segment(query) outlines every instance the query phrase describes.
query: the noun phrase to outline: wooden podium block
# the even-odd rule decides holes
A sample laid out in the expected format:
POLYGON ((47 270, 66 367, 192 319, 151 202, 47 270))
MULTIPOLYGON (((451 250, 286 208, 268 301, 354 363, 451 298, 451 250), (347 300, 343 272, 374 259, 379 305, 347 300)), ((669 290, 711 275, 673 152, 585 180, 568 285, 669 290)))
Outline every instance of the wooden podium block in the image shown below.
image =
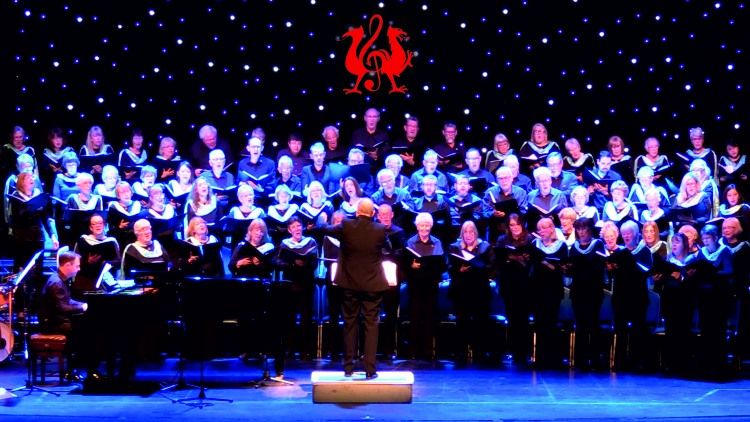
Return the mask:
POLYGON ((311 380, 313 387, 313 403, 411 403, 414 378, 413 373, 408 371, 386 371, 378 372, 378 377, 370 380, 365 379, 365 372, 355 372, 352 377, 345 377, 343 371, 314 371, 311 375, 311 380))

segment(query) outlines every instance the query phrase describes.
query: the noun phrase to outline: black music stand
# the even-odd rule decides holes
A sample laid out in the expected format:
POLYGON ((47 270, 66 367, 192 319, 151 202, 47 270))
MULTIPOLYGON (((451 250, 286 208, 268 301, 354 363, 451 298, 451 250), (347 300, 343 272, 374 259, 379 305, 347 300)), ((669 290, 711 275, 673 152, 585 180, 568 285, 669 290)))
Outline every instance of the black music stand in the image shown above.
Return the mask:
POLYGON ((27 391, 27 396, 36 391, 51 394, 60 397, 59 393, 33 385, 33 375, 32 362, 29 351, 29 342, 30 338, 29 325, 29 304, 31 300, 32 289, 28 288, 29 278, 33 270, 38 269, 39 262, 43 257, 44 250, 40 250, 33 256, 18 275, 13 283, 15 289, 22 288, 22 295, 24 303, 23 336, 23 344, 24 358, 26 359, 27 375, 24 386, 18 387, 11 390, 11 392, 27 391))
MULTIPOLYGON (((252 381, 248 384, 254 388, 258 388, 270 386, 276 384, 294 385, 294 382, 277 377, 271 377, 270 373, 268 357, 269 352, 268 337, 265 332, 263 334, 262 355, 263 373, 261 378, 252 381)), ((263 280, 263 296, 261 303, 261 322, 263 327, 268 327, 272 319, 270 316, 271 311, 269 305, 272 299, 273 294, 271 290, 274 285, 280 285, 278 281, 263 280)), ((276 334, 284 335, 282 332, 276 334)))
MULTIPOLYGON (((176 383, 164 386, 158 391, 162 394, 172 391, 179 391, 191 389, 200 389, 201 387, 197 385, 186 383, 184 376, 185 361, 184 357, 185 353, 185 338, 187 335, 185 328, 185 317, 183 313, 182 280, 178 278, 174 283, 174 297, 177 314, 174 323, 179 325, 180 336, 178 350, 178 378, 176 383)), ((174 404, 177 400, 170 399, 174 404)))
POLYGON ((231 399, 207 397, 204 375, 205 360, 209 359, 209 352, 205 338, 211 334, 211 324, 217 317, 210 307, 213 303, 214 295, 218 289, 213 289, 214 286, 204 286, 204 284, 215 284, 217 280, 210 280, 199 277, 189 277, 181 281, 181 292, 184 296, 184 322, 186 326, 187 339, 192 345, 192 351, 199 361, 200 374, 199 385, 199 394, 195 396, 171 401, 193 407, 201 408, 213 406, 215 402, 233 403, 231 399), (196 341, 199 336, 203 341, 196 341))

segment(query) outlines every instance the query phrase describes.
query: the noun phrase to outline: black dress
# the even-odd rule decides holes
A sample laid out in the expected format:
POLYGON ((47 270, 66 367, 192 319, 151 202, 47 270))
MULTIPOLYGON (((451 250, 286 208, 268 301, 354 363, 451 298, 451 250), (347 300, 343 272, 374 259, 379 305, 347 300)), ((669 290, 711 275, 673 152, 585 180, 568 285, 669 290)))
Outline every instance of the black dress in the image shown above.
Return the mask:
POLYGON ((531 312, 532 292, 530 275, 532 250, 532 236, 528 234, 520 239, 514 239, 509 235, 503 235, 498 239, 495 251, 497 278, 500 284, 501 292, 504 301, 509 327, 508 335, 509 339, 509 348, 515 363, 525 363, 528 357, 531 343, 529 335, 529 317, 531 312))
POLYGON ((493 256, 493 250, 489 243, 480 239, 475 248, 470 250, 463 248, 460 240, 449 246, 449 272, 451 279, 449 290, 449 295, 452 300, 457 319, 457 326, 460 342, 459 356, 467 351, 466 346, 471 347, 476 360, 490 351, 493 343, 490 336, 490 306, 492 294, 489 281, 493 256))
POLYGON ((563 266, 568 258, 568 249, 563 241, 557 240, 551 244, 545 246, 541 239, 534 239, 531 260, 532 264, 531 283, 533 295, 532 300, 532 311, 534 315, 534 328, 536 335, 536 359, 535 364, 540 367, 551 366, 558 366, 560 362, 559 358, 557 326, 560 307, 560 303, 564 295, 563 274, 563 266))

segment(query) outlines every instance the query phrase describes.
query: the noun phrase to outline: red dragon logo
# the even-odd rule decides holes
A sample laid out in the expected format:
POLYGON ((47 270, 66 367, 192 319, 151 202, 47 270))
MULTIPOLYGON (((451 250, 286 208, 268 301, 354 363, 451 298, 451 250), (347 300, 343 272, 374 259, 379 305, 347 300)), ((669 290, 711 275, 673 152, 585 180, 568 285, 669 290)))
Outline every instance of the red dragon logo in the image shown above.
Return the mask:
POLYGON ((384 49, 369 50, 379 36, 383 26, 383 20, 380 14, 376 14, 371 17, 369 24, 370 37, 360 48, 360 45, 365 37, 365 32, 362 26, 351 29, 342 35, 342 39, 351 38, 352 42, 348 50, 345 61, 346 70, 357 77, 353 88, 344 89, 345 94, 363 94, 359 87, 365 77, 374 78, 365 80, 363 86, 367 91, 374 92, 380 90, 383 74, 387 77, 391 84, 391 89, 388 93, 406 93, 407 87, 403 85, 399 86, 396 80, 407 67, 413 67, 411 62, 413 53, 403 48, 401 42, 409 39, 407 33, 401 29, 390 25, 386 34, 390 48, 390 53, 384 49), (377 25, 374 31, 372 25, 376 23, 377 25))

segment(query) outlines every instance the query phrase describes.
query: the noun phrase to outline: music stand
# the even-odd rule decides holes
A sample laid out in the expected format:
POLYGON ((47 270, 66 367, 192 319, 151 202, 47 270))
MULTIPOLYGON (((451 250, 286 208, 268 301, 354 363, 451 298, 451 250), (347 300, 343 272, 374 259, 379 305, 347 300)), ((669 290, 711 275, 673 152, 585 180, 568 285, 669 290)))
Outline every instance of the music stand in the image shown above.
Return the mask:
MULTIPOLYGON (((255 388, 266 387, 274 383, 290 385, 294 385, 293 382, 277 377, 271 377, 270 373, 268 357, 269 351, 267 335, 262 335, 263 341, 262 349, 263 373, 261 378, 251 381, 249 385, 255 388)), ((275 282, 268 280, 263 280, 263 296, 261 304, 261 322, 263 327, 267 327, 271 321, 270 314, 270 303, 272 295, 271 289, 275 282)))
MULTIPOLYGON (((200 333, 204 338, 210 331, 210 322, 209 317, 216 317, 206 307, 211 305, 212 294, 216 293, 214 287, 216 280, 207 280, 200 277, 190 277, 182 280, 186 288, 182 291, 187 294, 185 298, 185 322, 188 333, 192 329, 194 333, 188 335, 188 340, 196 341, 195 337, 200 333), (211 287, 204 287, 203 284, 211 284, 211 287)), ((173 402, 187 405, 191 407, 203 408, 213 406, 214 402, 233 403, 231 399, 207 397, 205 392, 204 365, 209 353, 205 346, 194 347, 198 356, 200 372, 199 387, 199 392, 197 396, 175 400, 173 402)), ((206 344, 205 340, 201 345, 206 344)))
MULTIPOLYGON (((200 386, 192 384, 186 382, 184 376, 185 358, 184 360, 185 350, 185 338, 187 335, 185 328, 185 317, 183 313, 183 304, 182 289, 183 279, 177 278, 174 283, 174 298, 176 309, 176 320, 172 322, 179 325, 180 337, 178 349, 178 378, 176 383, 164 386, 158 391, 163 395, 167 392, 201 388, 200 386)), ((178 401, 168 397, 174 404, 178 401)), ((164 279, 159 279, 163 284, 164 279)), ((159 286, 161 290, 165 286, 159 286)))
POLYGON ((32 381, 33 377, 32 363, 29 352, 29 341, 30 337, 29 328, 29 315, 30 289, 27 287, 28 283, 27 279, 34 268, 37 267, 38 262, 43 256, 44 250, 42 249, 35 254, 29 261, 23 269, 18 275, 13 283, 13 290, 17 289, 19 286, 23 288, 24 309, 23 330, 23 345, 24 357, 26 361, 27 371, 27 377, 23 386, 12 389, 11 392, 27 391, 27 396, 35 391, 52 394, 59 397, 61 394, 34 385, 32 381))

